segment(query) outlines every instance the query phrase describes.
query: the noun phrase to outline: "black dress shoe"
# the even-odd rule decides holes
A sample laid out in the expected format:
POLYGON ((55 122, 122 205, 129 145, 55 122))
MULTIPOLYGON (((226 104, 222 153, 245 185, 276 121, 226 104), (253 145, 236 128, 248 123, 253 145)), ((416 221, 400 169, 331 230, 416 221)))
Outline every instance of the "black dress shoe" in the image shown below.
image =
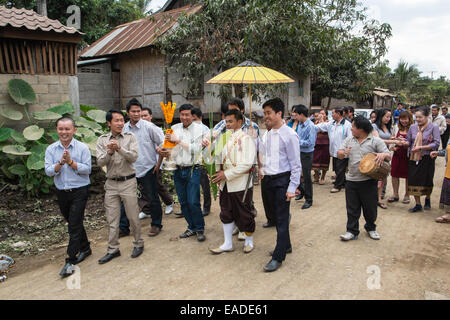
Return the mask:
POLYGON ((67 277, 73 274, 75 270, 75 268, 74 264, 70 263, 66 263, 64 267, 62 269, 59 275, 63 278, 67 277))
POLYGON ((202 215, 204 216, 208 216, 210 214, 210 210, 203 210, 202 215))
POLYGON ((88 250, 80 252, 80 253, 75 263, 73 264, 77 264, 80 263, 86 259, 86 258, 92 254, 92 250, 90 249, 88 249, 88 250))
POLYGON ((267 222, 263 224, 263 228, 268 228, 276 226, 275 225, 268 222, 267 222))
POLYGON ((118 251, 112 254, 107 254, 98 261, 99 264, 104 264, 121 255, 120 252, 121 251, 118 251))
POLYGON ((301 209, 307 209, 311 207, 312 206, 312 202, 305 202, 301 209))
POLYGON ((264 267, 264 271, 267 272, 271 272, 275 271, 281 266, 282 262, 278 262, 278 261, 273 259, 264 267))
POLYGON ((204 231, 198 231, 196 232, 197 236, 197 240, 200 242, 202 242, 206 240, 206 238, 204 234, 204 231))
POLYGON ((426 210, 431 210, 431 200, 429 199, 425 199, 425 203, 423 209, 426 210))
POLYGON ((124 237, 129 236, 130 233, 128 232, 126 232, 122 230, 120 230, 119 233, 119 238, 120 238, 124 237))
POLYGON ((299 200, 303 199, 304 195, 302 194, 298 195, 295 197, 295 200, 299 201, 299 200))
POLYGON ((134 247, 133 251, 131 255, 131 258, 136 258, 142 254, 144 250, 144 247, 134 247))
MULTIPOLYGON (((292 253, 292 247, 291 247, 286 250, 286 254, 288 254, 292 253)), ((271 256, 273 256, 273 251, 270 251, 269 254, 271 256)))
POLYGON ((175 217, 178 218, 183 218, 184 217, 183 213, 179 212, 181 213, 175 213, 175 217))

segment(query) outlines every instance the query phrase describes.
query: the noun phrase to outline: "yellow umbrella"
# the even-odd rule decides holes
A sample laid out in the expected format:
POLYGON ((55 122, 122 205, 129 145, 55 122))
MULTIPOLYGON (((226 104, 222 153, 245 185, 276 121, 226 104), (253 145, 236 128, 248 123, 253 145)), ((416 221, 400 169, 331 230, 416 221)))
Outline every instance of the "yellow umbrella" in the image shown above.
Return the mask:
POLYGON ((294 80, 279 72, 263 66, 251 61, 246 61, 235 67, 227 70, 207 81, 208 84, 249 84, 249 104, 250 122, 251 120, 251 105, 252 101, 251 94, 251 88, 252 84, 263 84, 286 83, 294 82, 294 80))

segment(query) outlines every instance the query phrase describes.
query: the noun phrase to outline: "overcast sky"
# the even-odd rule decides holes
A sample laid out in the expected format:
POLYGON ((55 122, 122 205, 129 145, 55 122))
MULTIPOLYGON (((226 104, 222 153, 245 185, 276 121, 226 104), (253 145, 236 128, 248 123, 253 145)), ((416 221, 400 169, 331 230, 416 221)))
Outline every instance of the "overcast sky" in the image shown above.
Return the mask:
MULTIPOLYGON (((363 6, 368 7, 370 16, 382 22, 389 23, 392 27, 393 36, 388 43, 389 51, 386 57, 390 62, 391 69, 395 67, 401 58, 411 64, 417 64, 420 71, 423 71, 422 76, 427 76, 431 77, 431 72, 434 72, 433 76, 436 80, 441 74, 450 79, 450 0, 360 0, 363 6)), ((149 7, 155 11, 163 6, 167 0, 153 0, 149 7)))

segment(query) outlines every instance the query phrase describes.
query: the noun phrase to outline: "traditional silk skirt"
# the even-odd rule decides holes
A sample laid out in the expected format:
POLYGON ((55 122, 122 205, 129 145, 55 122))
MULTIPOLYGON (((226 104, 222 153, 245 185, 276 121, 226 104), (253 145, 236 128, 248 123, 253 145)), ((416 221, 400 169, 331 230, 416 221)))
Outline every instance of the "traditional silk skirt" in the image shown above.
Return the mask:
POLYGON ((329 141, 328 134, 319 133, 317 136, 315 148, 313 156, 313 163, 312 168, 315 169, 325 170, 329 170, 330 159, 329 146, 329 141))
POLYGON ((442 186, 442 188, 440 200, 440 208, 445 210, 446 213, 450 213, 450 179, 446 178, 445 177, 442 186))
POLYGON ((429 156, 425 154, 419 162, 409 160, 408 165, 408 191, 410 195, 415 196, 427 196, 431 195, 433 188, 433 183, 435 168, 435 159, 433 159, 429 156))

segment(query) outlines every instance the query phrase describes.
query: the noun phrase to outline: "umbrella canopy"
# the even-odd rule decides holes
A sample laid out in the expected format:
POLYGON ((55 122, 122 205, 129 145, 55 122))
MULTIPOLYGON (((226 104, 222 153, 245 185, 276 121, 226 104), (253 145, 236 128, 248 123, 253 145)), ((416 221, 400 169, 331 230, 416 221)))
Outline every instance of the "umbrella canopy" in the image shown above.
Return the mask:
POLYGON ((251 88, 252 84, 265 84, 288 83, 295 82, 294 80, 279 72, 263 66, 251 61, 245 61, 239 65, 223 72, 206 82, 209 84, 249 84, 249 111, 250 121, 252 120, 251 116, 252 104, 251 106, 252 99, 251 88))
POLYGON ((206 82, 209 84, 254 84, 285 83, 294 82, 294 80, 283 74, 279 72, 269 68, 263 66, 251 61, 247 61, 235 67, 225 71, 206 82))

